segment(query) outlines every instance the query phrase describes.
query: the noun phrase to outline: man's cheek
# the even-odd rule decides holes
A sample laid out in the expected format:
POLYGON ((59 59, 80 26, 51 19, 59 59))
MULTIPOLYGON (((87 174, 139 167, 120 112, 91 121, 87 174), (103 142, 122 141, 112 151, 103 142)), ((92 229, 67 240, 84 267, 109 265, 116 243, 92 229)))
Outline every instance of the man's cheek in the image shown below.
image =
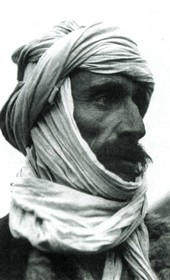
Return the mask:
POLYGON ((85 120, 83 121, 77 123, 77 124, 80 132, 83 138, 90 144, 93 139, 95 139, 100 136, 100 131, 99 126, 94 123, 93 120, 85 120))
POLYGON ((95 123, 93 119, 90 119, 86 117, 86 118, 81 119, 79 118, 75 118, 76 123, 82 137, 89 145, 90 147, 92 143, 98 138, 100 134, 100 130, 99 125, 95 123))

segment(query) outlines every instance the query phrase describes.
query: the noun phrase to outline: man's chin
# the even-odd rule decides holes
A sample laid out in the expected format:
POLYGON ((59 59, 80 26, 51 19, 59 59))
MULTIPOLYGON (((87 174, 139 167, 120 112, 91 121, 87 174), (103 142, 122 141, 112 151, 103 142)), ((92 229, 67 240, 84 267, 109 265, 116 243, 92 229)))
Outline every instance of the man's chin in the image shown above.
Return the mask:
POLYGON ((111 162, 109 162, 103 163, 106 169, 114 173, 124 180, 129 182, 131 181, 135 182, 138 177, 139 179, 139 177, 141 173, 139 169, 139 164, 138 164, 123 160, 119 160, 121 161, 111 162))

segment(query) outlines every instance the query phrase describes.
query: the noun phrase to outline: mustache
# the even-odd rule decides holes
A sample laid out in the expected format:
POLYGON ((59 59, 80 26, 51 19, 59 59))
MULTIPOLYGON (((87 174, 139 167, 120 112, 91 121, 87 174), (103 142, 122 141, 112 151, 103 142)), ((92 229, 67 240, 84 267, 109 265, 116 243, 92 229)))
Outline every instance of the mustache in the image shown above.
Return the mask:
POLYGON ((113 141, 107 141, 98 148, 95 152, 96 155, 98 159, 101 163, 106 163, 104 162, 111 161, 121 160, 129 161, 135 164, 141 164, 142 169, 142 173, 147 169, 148 165, 148 164, 152 162, 152 159, 147 153, 141 144, 132 142, 133 141, 124 141, 118 140, 113 143, 113 141))

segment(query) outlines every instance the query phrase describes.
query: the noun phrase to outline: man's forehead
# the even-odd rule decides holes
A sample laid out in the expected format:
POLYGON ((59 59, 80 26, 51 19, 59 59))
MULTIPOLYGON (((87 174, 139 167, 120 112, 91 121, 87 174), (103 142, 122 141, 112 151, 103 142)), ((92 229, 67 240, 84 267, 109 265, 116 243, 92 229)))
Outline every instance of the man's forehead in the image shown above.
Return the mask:
POLYGON ((89 71, 80 69, 77 69, 77 70, 71 73, 70 78, 71 76, 72 88, 75 89, 79 90, 82 92, 87 92, 88 90, 103 87, 110 87, 114 86, 118 87, 127 88, 133 91, 138 88, 141 87, 141 83, 134 81, 129 77, 122 74, 103 74, 93 73, 89 71))

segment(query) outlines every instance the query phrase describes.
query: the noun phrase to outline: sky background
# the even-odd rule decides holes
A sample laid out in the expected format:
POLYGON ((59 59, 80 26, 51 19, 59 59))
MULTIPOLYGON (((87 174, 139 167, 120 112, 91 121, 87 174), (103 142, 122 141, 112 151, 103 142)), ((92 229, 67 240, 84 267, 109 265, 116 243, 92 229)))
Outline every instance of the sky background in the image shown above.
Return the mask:
MULTIPOLYGON (((147 133, 142 142, 147 151, 153 159, 153 163, 149 168, 147 173, 148 183, 148 196, 149 208, 153 207, 156 203, 170 192, 169 173, 169 168, 170 150, 169 146, 170 128, 170 95, 169 91, 170 69, 170 0, 141 0, 123 0, 115 1, 103 0, 99 1, 93 0, 80 1, 51 0, 45 1, 41 0, 19 0, 11 1, 7 0, 0 3, 0 75, 1 79, 0 86, 0 108, 16 85, 16 67, 11 61, 11 53, 18 47, 26 43, 51 29, 51 27, 63 20, 74 20, 78 23, 84 25, 102 21, 107 21, 115 25, 122 27, 138 44, 143 55, 148 62, 153 73, 156 85, 155 89, 148 112, 144 120, 147 133)), ((10 184, 15 177, 15 175, 24 162, 24 157, 9 145, 0 134, 0 174, 1 178, 0 191, 0 217, 4 215, 9 211, 10 199, 10 184)))

